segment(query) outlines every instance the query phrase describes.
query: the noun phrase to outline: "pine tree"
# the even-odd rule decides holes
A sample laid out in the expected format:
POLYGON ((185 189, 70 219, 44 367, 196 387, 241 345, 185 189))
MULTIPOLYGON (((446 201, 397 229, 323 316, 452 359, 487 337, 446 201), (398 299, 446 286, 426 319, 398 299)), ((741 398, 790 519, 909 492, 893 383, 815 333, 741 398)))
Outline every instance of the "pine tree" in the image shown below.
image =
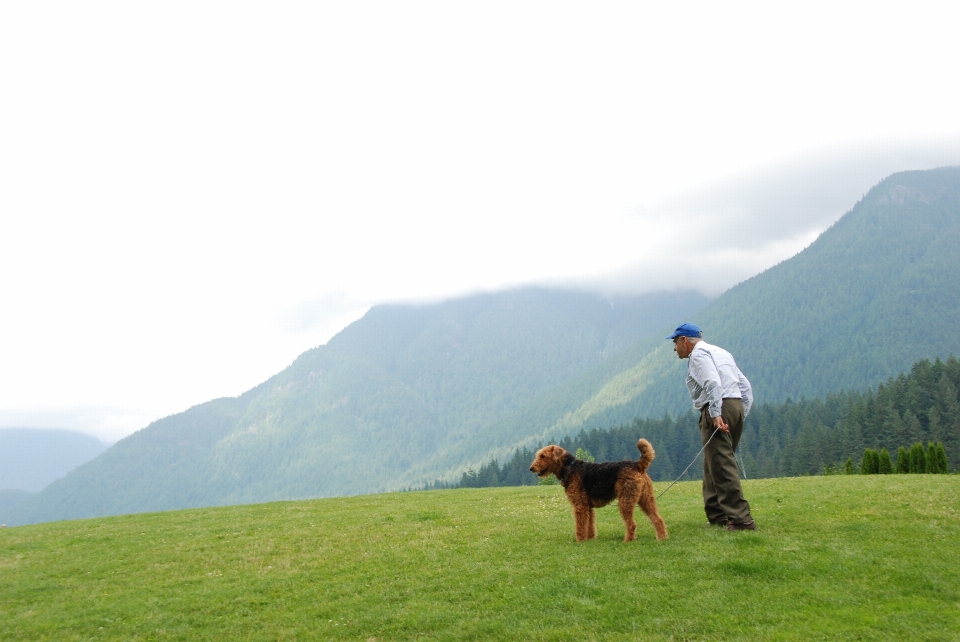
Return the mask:
POLYGON ((864 452, 862 460, 860 474, 879 474, 879 454, 875 449, 867 448, 864 452))
POLYGON ((853 468, 852 457, 848 457, 848 458, 844 464, 843 469, 843 474, 853 474, 854 470, 853 468))
POLYGON ((879 453, 879 474, 889 474, 893 472, 893 464, 889 452, 886 448, 882 448, 879 453))

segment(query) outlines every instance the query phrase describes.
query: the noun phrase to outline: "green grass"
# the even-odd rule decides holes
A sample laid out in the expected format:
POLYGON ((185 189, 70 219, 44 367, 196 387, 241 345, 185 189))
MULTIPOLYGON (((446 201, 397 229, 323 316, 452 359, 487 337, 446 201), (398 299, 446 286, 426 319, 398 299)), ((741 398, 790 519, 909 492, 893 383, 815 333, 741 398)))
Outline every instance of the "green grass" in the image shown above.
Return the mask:
POLYGON ((705 526, 697 483, 678 483, 659 502, 671 539, 658 543, 648 522, 641 521, 636 542, 622 543, 623 528, 614 506, 598 511, 598 540, 576 544, 570 510, 559 486, 423 492, 217 508, 44 524, 0 530, 0 640, 330 639, 357 640, 734 640, 898 639, 955 640, 960 636, 960 476, 890 475, 751 480, 744 485, 760 530, 733 534, 705 526))

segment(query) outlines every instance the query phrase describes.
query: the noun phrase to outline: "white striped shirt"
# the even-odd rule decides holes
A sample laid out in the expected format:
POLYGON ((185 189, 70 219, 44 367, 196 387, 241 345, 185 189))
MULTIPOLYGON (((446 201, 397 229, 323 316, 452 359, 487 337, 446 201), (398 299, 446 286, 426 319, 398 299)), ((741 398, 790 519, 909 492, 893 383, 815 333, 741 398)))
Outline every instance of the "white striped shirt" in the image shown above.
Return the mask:
POLYGON ((744 417, 748 414, 753 403, 752 386, 737 366, 733 357, 728 351, 700 340, 689 355, 687 386, 695 406, 699 411, 704 405, 709 403, 709 413, 711 417, 721 416, 722 398, 741 398, 744 408, 744 417))

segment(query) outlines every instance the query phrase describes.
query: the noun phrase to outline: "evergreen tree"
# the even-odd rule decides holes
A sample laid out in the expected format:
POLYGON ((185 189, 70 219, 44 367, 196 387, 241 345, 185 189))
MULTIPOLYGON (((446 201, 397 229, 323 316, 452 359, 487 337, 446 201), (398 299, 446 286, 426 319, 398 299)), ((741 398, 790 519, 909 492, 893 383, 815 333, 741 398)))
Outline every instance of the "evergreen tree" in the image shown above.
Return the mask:
POLYGON ((924 472, 928 474, 938 474, 942 471, 939 470, 939 459, 937 455, 937 448, 935 443, 931 441, 928 443, 925 462, 925 468, 924 472))
POLYGON ((920 420, 913 412, 908 410, 904 415, 903 419, 904 429, 896 437, 887 443, 909 443, 914 441, 918 441, 924 438, 924 432, 920 420))
POLYGON ((479 487, 477 471, 471 469, 463 473, 458 487, 467 488, 472 488, 479 487))
POLYGON ((909 472, 915 474, 925 473, 926 467, 926 454, 922 443, 918 442, 911 447, 909 456, 910 460, 910 465, 909 472))
POLYGON ((879 454, 875 449, 867 448, 864 452, 861 464, 860 474, 879 474, 879 454))
POLYGON ((937 446, 937 457, 939 464, 939 469, 940 473, 945 474, 949 472, 949 464, 946 453, 945 448, 942 442, 938 442, 936 448, 937 446))
POLYGON ((843 474, 853 474, 854 470, 853 468, 852 457, 848 457, 843 467, 843 474))
POLYGON ((897 451, 896 472, 903 474, 910 472, 910 458, 909 451, 904 446, 900 446, 897 451))
POLYGON ((578 448, 575 456, 578 459, 589 462, 595 462, 595 458, 590 452, 590 451, 583 448, 578 448))
POLYGON ((889 452, 886 448, 882 448, 879 453, 879 461, 878 465, 880 474, 889 474, 893 472, 893 464, 889 452))

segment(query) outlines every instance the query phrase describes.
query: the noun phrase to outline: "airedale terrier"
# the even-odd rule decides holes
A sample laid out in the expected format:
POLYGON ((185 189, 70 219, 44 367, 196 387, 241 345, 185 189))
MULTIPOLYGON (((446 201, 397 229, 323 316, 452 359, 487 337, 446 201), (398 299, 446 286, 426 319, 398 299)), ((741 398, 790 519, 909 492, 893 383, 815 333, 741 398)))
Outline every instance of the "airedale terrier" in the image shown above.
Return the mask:
POLYGON ((639 505, 655 528, 657 539, 662 540, 667 538, 667 532, 664 522, 658 513, 653 491, 652 481, 646 471, 655 456, 654 447, 645 439, 639 439, 637 446, 641 454, 639 461, 627 461, 596 463, 579 460, 558 445, 546 446, 537 452, 530 470, 542 478, 552 473, 559 479, 573 508, 575 520, 577 541, 595 538, 597 534, 594 508, 605 506, 617 498, 620 512, 626 528, 625 541, 635 540, 636 523, 633 518, 634 506, 639 505))

